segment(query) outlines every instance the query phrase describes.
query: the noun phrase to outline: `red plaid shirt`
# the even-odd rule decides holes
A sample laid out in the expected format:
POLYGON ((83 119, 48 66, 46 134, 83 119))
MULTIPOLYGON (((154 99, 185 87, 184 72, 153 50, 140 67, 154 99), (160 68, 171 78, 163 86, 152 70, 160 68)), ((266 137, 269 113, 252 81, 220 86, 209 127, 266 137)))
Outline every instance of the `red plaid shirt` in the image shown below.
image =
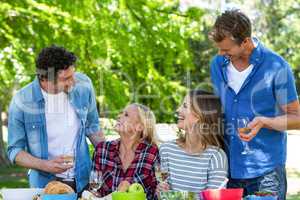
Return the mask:
POLYGON ((137 148, 135 152, 135 157, 131 164, 125 172, 123 170, 121 160, 119 156, 119 152, 120 140, 116 140, 112 141, 106 141, 102 142, 97 145, 94 164, 94 169, 102 171, 103 183, 102 187, 98 191, 101 197, 109 194, 116 190, 121 181, 125 180, 131 183, 139 183, 143 186, 147 196, 147 199, 149 200, 158 199, 155 193, 156 187, 158 183, 155 176, 155 171, 154 166, 155 162, 159 159, 159 151, 157 146, 149 144, 145 141, 140 143, 137 148))

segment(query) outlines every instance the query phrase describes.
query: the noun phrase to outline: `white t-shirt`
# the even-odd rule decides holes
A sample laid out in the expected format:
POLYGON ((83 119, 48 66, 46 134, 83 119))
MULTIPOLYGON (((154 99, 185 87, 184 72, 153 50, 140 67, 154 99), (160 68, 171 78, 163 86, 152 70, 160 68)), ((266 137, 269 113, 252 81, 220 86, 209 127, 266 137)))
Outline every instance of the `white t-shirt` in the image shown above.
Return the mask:
MULTIPOLYGON (((78 131, 80 126, 80 122, 77 117, 76 113, 69 100, 67 94, 63 92, 56 94, 50 94, 42 90, 43 95, 45 100, 45 109, 46 125, 48 141, 48 155, 49 159, 52 159, 63 154, 66 149, 71 149, 74 151, 78 135, 78 131)), ((61 174, 56 174, 56 176, 64 178, 74 178, 74 166, 73 168, 61 174)))
POLYGON ((238 93, 242 86, 244 82, 248 76, 251 72, 253 68, 253 66, 252 64, 250 65, 244 70, 240 72, 235 68, 232 62, 231 61, 227 68, 228 85, 234 90, 236 94, 238 93))
MULTIPOLYGON (((238 93, 242 86, 244 82, 248 76, 252 71, 253 67, 253 65, 251 64, 244 70, 240 72, 235 68, 232 62, 230 62, 229 67, 228 65, 227 69, 228 85, 234 90, 236 94, 238 93)), ((255 41, 253 38, 252 40, 253 44, 255 48, 257 47, 258 43, 258 41, 255 41)))

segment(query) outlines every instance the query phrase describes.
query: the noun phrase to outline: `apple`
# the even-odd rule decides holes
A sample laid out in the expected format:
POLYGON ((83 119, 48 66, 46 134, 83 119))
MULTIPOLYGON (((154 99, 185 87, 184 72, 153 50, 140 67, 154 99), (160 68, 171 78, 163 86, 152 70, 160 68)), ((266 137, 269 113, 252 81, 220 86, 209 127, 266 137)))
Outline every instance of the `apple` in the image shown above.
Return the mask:
POLYGON ((131 184, 128 190, 129 193, 137 192, 141 192, 144 193, 144 189, 142 185, 138 183, 135 183, 131 184))

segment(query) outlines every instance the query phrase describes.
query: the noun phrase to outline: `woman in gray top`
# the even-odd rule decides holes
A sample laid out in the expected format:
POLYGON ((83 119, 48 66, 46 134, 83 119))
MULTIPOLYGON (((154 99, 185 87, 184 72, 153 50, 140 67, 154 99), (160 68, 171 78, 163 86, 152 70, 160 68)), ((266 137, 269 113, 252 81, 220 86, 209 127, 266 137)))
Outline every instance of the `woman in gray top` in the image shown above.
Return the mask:
POLYGON ((167 168, 168 174, 167 182, 161 182, 158 186, 157 191, 163 191, 173 190, 180 191, 199 192, 206 189, 216 189, 223 185, 227 178, 228 163, 226 155, 222 149, 224 144, 222 132, 222 123, 221 108, 219 99, 210 93, 199 90, 193 90, 188 93, 178 111, 178 119, 177 126, 183 133, 177 140, 161 144, 160 151, 161 170, 166 170, 162 168, 167 168))

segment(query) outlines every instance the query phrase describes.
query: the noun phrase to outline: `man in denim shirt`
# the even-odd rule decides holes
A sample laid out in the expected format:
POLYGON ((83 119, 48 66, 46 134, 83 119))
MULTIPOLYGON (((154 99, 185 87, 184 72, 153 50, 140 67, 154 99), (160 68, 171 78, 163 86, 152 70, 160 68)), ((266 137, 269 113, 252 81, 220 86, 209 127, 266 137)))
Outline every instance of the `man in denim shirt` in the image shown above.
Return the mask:
POLYGON ((29 176, 30 187, 34 187, 43 188, 50 180, 59 180, 73 187, 75 191, 80 192, 87 186, 91 167, 91 163, 86 136, 95 145, 103 139, 103 135, 99 127, 99 122, 98 115, 93 87, 91 81, 86 75, 79 73, 75 73, 75 68, 76 56, 62 47, 52 46, 43 49, 36 60, 36 67, 37 77, 29 84, 17 92, 11 102, 9 110, 8 131, 8 155, 11 162, 30 169, 29 176), (74 160, 73 164, 66 164, 64 155, 69 155, 73 156, 74 160))
POLYGON ((228 188, 235 188, 239 187, 244 188, 244 195, 252 194, 258 191, 264 191, 275 192, 278 196, 280 200, 284 200, 286 195, 286 174, 285 170, 287 137, 285 130, 300 128, 300 108, 296 90, 295 83, 292 71, 288 64, 282 57, 263 46, 261 42, 251 36, 251 23, 248 17, 238 10, 227 11, 217 18, 210 36, 219 50, 219 55, 215 56, 211 64, 211 77, 215 92, 220 97, 225 113, 225 137, 226 145, 230 166, 230 180, 228 184, 228 188), (247 126, 250 131, 238 133, 238 123, 241 118, 247 118, 251 121, 247 126))

